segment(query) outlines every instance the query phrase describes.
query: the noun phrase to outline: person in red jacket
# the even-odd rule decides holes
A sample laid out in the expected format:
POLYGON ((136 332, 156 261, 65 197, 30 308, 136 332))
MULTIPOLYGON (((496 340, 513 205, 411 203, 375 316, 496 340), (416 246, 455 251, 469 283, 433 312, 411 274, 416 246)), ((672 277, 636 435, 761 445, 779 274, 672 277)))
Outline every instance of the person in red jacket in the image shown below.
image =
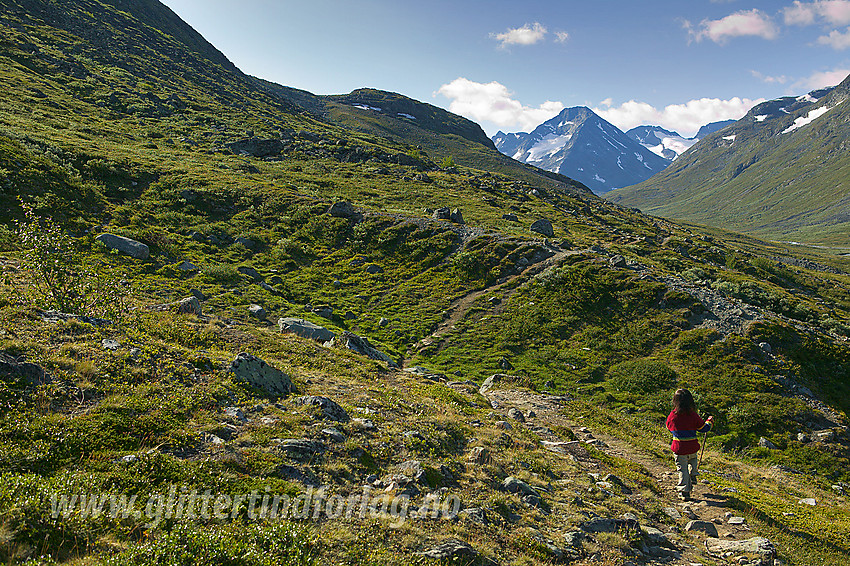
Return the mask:
POLYGON ((675 393, 673 399, 673 407, 666 421, 666 425, 673 435, 673 440, 671 446, 679 473, 679 480, 677 486, 681 499, 686 501, 690 499, 690 494, 693 486, 696 482, 698 470, 698 454, 701 447, 696 434, 711 431, 713 417, 709 416, 705 421, 697 413, 693 396, 688 389, 678 389, 675 393))

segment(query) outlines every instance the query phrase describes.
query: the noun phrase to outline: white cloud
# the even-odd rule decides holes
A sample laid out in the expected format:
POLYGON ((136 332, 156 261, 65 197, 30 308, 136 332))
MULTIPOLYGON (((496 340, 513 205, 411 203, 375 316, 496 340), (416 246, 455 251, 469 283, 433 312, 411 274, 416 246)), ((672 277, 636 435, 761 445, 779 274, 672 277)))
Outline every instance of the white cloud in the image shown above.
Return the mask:
POLYGON ((509 29, 505 32, 497 34, 491 32, 490 37, 500 42, 502 48, 512 45, 531 45, 542 41, 547 33, 547 28, 537 22, 530 24, 527 23, 519 28, 509 29))
POLYGON ((835 70, 816 72, 806 78, 794 83, 795 87, 809 91, 815 90, 836 85, 843 81, 850 73, 850 69, 833 69, 835 70))
POLYGON ((787 25, 799 25, 804 26, 814 24, 816 20, 820 19, 832 25, 850 25, 850 0, 816 0, 812 2, 803 2, 799 0, 795 0, 792 6, 783 9, 784 20, 787 25))
POLYGON ((683 104, 668 105, 662 109, 658 109, 648 103, 631 100, 617 107, 592 109, 599 115, 624 131, 640 125, 657 125, 677 132, 684 136, 693 136, 701 126, 713 122, 743 117, 749 109, 765 100, 761 99, 754 100, 735 97, 728 100, 713 98, 694 99, 683 104))
POLYGON ((600 102, 600 104, 605 105, 603 106, 609 107, 613 105, 613 99, 610 97, 608 97, 600 102))
POLYGON ((778 29, 769 16, 757 9, 739 11, 718 20, 703 20, 696 29, 690 22, 685 21, 684 26, 688 31, 691 39, 699 42, 707 38, 722 45, 728 39, 733 37, 750 36, 773 40, 778 36, 778 29))
POLYGON ((836 50, 842 50, 850 48, 850 28, 848 28, 843 34, 837 30, 831 31, 828 35, 820 36, 817 40, 818 43, 822 45, 827 45, 836 50))
POLYGON ((554 33, 556 37, 555 41, 558 43, 565 43, 569 38, 569 33, 565 31, 558 31, 554 33))
POLYGON ((756 78, 768 84, 785 84, 790 78, 784 75, 774 76, 765 75, 755 70, 750 70, 751 74, 756 78))
POLYGON ((442 86, 434 93, 443 95, 451 100, 449 111, 479 122, 488 121, 508 130, 530 131, 543 122, 557 115, 564 107, 563 103, 556 101, 546 101, 536 108, 525 106, 520 102, 512 98, 512 93, 503 85, 497 82, 479 83, 460 77, 442 86))

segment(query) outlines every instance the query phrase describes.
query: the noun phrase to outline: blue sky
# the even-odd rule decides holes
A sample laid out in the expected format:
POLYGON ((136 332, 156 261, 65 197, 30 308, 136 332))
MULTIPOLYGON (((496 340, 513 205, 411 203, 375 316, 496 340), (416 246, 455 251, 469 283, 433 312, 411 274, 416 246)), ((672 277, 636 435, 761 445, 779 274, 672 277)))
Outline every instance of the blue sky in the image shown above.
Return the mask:
POLYGON ((318 94, 345 93, 363 86, 393 91, 452 110, 478 122, 491 135, 497 131, 527 131, 567 106, 587 105, 624 130, 643 123, 657 124, 690 136, 705 122, 739 117, 760 100, 805 93, 819 87, 836 84, 850 73, 850 0, 610 0, 488 1, 324 0, 164 0, 167 5, 203 35, 246 73, 318 94))

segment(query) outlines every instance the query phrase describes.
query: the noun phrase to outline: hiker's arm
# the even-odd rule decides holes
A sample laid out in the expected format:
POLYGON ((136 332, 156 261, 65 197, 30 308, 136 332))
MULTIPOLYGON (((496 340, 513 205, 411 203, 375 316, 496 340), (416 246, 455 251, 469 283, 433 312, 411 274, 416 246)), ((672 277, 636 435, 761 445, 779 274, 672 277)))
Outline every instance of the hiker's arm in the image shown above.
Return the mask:
POLYGON ((699 429, 698 428, 698 432, 703 433, 709 432, 711 430, 713 423, 713 417, 709 416, 706 420, 704 425, 699 429))

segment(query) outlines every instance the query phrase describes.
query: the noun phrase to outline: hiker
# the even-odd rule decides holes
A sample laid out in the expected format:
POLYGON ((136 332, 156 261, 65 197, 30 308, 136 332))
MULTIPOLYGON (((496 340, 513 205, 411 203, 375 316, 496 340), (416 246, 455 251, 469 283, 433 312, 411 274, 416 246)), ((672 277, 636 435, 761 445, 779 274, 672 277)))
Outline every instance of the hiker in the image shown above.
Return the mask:
POLYGON ((699 464, 698 455, 700 448, 697 433, 706 433, 711 430, 713 417, 709 416, 705 421, 697 413, 693 396, 688 389, 678 389, 674 394, 672 403, 673 407, 666 421, 666 426, 673 434, 671 449, 674 453, 679 475, 677 489, 682 500, 689 501, 692 488, 696 482, 699 464))

